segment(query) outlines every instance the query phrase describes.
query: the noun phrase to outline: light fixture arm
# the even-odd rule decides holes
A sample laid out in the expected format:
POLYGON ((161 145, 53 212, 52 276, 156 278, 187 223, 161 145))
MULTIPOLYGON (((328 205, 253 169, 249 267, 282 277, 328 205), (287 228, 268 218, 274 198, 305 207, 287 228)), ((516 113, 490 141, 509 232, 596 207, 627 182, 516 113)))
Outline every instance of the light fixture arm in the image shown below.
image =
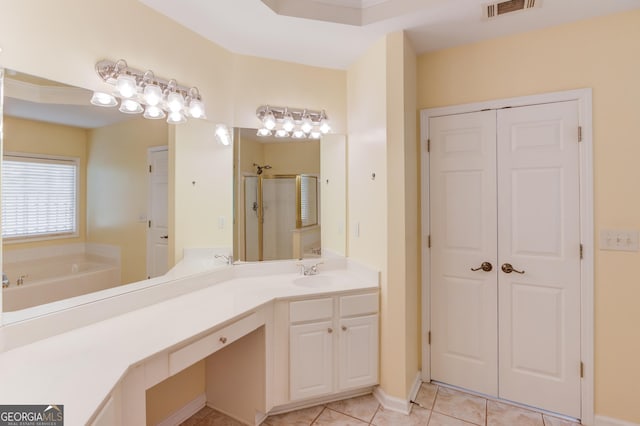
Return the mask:
POLYGON ((309 117, 313 122, 318 123, 323 119, 328 119, 325 110, 313 110, 301 108, 282 107, 278 106, 263 105, 257 108, 256 113, 257 117, 261 122, 270 111, 277 120, 282 120, 287 113, 291 114, 296 122, 301 121, 304 117, 309 117))
POLYGON ((95 68, 97 73, 103 81, 109 84, 114 85, 118 76, 124 74, 133 76, 136 80, 137 84, 142 86, 143 89, 146 84, 154 83, 161 87, 163 94, 166 89, 180 93, 184 96, 187 97, 191 88, 186 86, 179 85, 175 79, 168 80, 156 77, 151 70, 143 71, 130 67, 124 59, 121 59, 116 62, 109 60, 102 60, 96 63, 95 68))

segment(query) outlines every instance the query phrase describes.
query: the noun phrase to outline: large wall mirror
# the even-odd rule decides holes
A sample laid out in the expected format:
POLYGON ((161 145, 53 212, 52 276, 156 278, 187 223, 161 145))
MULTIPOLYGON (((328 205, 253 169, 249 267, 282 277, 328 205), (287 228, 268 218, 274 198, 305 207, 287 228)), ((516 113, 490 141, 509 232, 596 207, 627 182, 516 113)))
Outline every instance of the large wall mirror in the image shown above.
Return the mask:
POLYGON ((67 298, 143 280, 164 274, 167 270, 168 210, 168 124, 163 120, 152 120, 90 105, 91 91, 5 69, 4 83, 2 195, 3 253, 3 312, 11 312, 67 298))
POLYGON ((243 261, 257 261, 312 258, 320 257, 325 251, 344 256, 345 180, 345 138, 341 135, 324 135, 322 140, 283 138, 258 136, 256 129, 237 128, 234 137, 234 192, 235 196, 234 239, 234 258, 243 261))
POLYGON ((256 135, 256 129, 242 128, 237 131, 234 148, 236 172, 235 187, 236 201, 234 257, 241 261, 253 261, 295 259, 321 255, 321 237, 318 208, 321 202, 318 196, 318 179, 320 175, 320 140, 298 140, 290 138, 263 137, 256 135))
MULTIPOLYGON (((201 121, 184 124, 173 132, 165 120, 152 120, 90 105, 91 91, 6 69, 0 76, 4 106, 2 117, 4 154, 2 171, 3 267, 2 310, 5 323, 73 306, 72 302, 32 310, 28 309, 91 293, 108 297, 169 279, 146 280, 161 276, 183 248, 228 247, 226 233, 224 213, 210 213, 218 199, 230 210, 231 168, 202 158, 213 154, 223 163, 231 162, 231 150, 212 148, 215 124, 201 121), (174 208, 175 230, 169 224, 169 146, 175 147, 183 161, 173 183, 183 198, 174 208), (30 206, 49 205, 49 211, 30 210, 30 206), (222 170, 219 174, 209 173, 210 169, 222 170)), ((324 135, 321 141, 259 141, 253 129, 234 129, 233 189, 234 193, 233 257, 245 261, 315 257, 329 254, 346 255, 346 136, 336 134, 324 135), (264 221, 258 233, 258 212, 264 221)))

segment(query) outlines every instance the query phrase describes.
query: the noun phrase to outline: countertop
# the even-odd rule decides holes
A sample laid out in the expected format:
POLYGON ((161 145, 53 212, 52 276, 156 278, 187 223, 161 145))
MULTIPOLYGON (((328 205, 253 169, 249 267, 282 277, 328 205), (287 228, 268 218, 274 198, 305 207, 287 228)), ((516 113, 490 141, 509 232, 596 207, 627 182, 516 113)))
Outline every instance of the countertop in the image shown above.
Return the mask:
MULTIPOLYGON (((180 345, 194 336, 207 332, 276 300, 334 294, 357 290, 378 289, 379 281, 376 272, 344 260, 341 266, 321 266, 320 276, 332 277, 329 284, 296 285, 293 281, 301 277, 294 262, 278 262, 227 266, 208 273, 201 273, 197 279, 212 282, 204 288, 125 313, 0 353, 0 404, 64 404, 66 425, 86 424, 129 368, 159 353, 180 345)), ((185 279, 175 285, 189 285, 189 279, 185 279)), ((128 293, 117 297, 127 298, 128 293)))

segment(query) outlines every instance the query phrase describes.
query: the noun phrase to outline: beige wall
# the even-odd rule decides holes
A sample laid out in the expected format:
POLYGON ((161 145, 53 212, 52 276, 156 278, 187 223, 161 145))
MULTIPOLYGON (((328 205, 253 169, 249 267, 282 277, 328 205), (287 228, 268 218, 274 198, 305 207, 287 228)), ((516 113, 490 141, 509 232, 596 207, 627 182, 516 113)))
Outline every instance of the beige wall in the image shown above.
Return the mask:
POLYGON ((348 203, 349 219, 348 252, 350 257, 370 265, 381 271, 380 383, 384 392, 393 397, 407 398, 418 373, 418 313, 417 298, 418 276, 417 249, 416 160, 415 136, 416 132, 415 83, 415 56, 402 32, 388 35, 373 46, 348 70, 348 203))
POLYGON ((201 395, 205 393, 205 378, 206 369, 205 360, 202 360, 151 388, 146 391, 146 425, 156 425, 181 408, 201 395))
POLYGON ((170 250, 176 262, 182 259, 184 248, 213 247, 233 247, 233 187, 232 183, 233 171, 233 147, 219 144, 215 139, 215 126, 209 122, 198 120, 192 120, 185 124, 170 127, 170 162, 173 166, 170 175, 170 200, 170 229, 173 229, 174 238, 169 240, 170 250))
POLYGON ((341 70, 334 70, 240 55, 233 55, 233 85, 234 125, 239 127, 256 128, 260 125, 255 114, 257 107, 266 104, 319 110, 325 109, 335 133, 346 133, 346 73, 341 70))
POLYGON ((265 163, 271 165, 272 169, 268 170, 266 174, 312 174, 319 175, 320 171, 320 141, 316 140, 310 140, 312 141, 298 142, 274 143, 264 144, 263 149, 265 163))
POLYGON ((346 240, 347 235, 346 218, 347 188, 347 139, 345 135, 333 134, 328 134, 323 136, 320 148, 321 179, 319 183, 319 187, 321 202, 320 206, 321 234, 322 251, 346 256, 347 252, 346 240))
POLYGON ((88 135, 85 129, 4 116, 3 147, 5 153, 14 152, 32 153, 75 157, 80 159, 78 222, 78 237, 60 239, 27 243, 21 243, 3 244, 3 250, 8 250, 76 243, 85 241, 87 163, 87 143, 88 135))
MULTIPOLYGON (((553 28, 497 39, 421 55, 418 61, 418 107, 426 108, 586 87, 593 88, 594 167, 595 171, 595 231, 597 248, 599 231, 603 229, 640 229, 640 204, 637 188, 640 178, 639 109, 640 89, 640 9, 630 12, 589 20, 553 28)), ((595 249, 595 410, 597 414, 640 423, 639 391, 640 371, 637 360, 640 352, 640 335, 638 331, 640 290, 637 267, 640 260, 640 253, 602 251, 595 249)))
MULTIPOLYGON (((382 324, 387 326, 393 340, 390 346, 396 349, 392 357, 402 357, 401 361, 404 384, 404 397, 408 397, 417 375, 419 362, 419 346, 416 338, 419 334, 418 321, 419 316, 418 291, 419 252, 418 211, 417 170, 418 158, 416 144, 416 55, 410 43, 402 32, 397 32, 387 36, 387 132, 388 204, 388 275, 389 297, 388 303, 389 319, 382 324)), ((386 365, 388 374, 397 374, 398 370, 390 367, 399 363, 394 358, 386 365)))
POLYGON ((96 129, 90 131, 87 160, 87 242, 115 245, 121 249, 121 270, 122 284, 147 279, 146 263, 147 243, 146 239, 148 207, 148 147, 168 145, 168 126, 163 120, 145 120, 140 118, 96 129))

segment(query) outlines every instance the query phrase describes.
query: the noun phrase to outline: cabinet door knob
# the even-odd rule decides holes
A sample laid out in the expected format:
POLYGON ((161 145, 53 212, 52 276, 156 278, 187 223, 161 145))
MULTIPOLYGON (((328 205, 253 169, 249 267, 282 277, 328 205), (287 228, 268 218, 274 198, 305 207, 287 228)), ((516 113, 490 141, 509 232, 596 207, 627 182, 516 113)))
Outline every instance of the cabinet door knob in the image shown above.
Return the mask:
POLYGON ((227 340, 227 338, 223 336, 224 337, 220 337, 219 341, 223 344, 226 344, 227 340))
POLYGON ((347 327, 343 325, 342 327, 341 327, 343 331, 346 331, 347 329, 347 327))
POLYGON ((333 329, 331 328, 329 328, 327 329, 328 333, 332 333, 333 331, 333 329))

